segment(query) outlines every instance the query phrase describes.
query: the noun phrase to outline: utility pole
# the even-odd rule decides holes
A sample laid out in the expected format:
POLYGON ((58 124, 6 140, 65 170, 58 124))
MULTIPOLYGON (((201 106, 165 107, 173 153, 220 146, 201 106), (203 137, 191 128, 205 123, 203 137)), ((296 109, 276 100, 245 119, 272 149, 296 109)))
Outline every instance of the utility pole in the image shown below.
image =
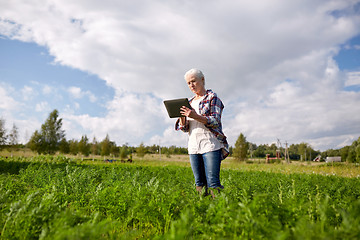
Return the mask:
POLYGON ((252 160, 253 156, 253 146, 251 142, 249 147, 250 149, 249 148, 250 151, 250 157, 252 160))
POLYGON ((288 163, 290 163, 289 155, 288 150, 288 144, 286 140, 285 145, 285 161, 288 163))
POLYGON ((281 154, 282 146, 280 139, 277 139, 277 143, 278 147, 277 154, 276 156, 280 158, 281 158, 281 154))

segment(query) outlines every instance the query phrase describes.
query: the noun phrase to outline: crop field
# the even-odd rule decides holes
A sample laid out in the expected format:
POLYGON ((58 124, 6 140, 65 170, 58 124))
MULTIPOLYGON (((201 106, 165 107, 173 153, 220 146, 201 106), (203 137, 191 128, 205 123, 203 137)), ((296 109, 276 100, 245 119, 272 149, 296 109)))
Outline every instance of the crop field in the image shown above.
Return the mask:
POLYGON ((41 156, 29 158, 0 158, 0 239, 167 239, 360 239, 360 188, 359 167, 355 165, 320 165, 312 166, 291 164, 292 167, 281 164, 238 164, 225 160, 221 172, 221 181, 226 188, 214 198, 199 196, 195 190, 193 177, 191 169, 185 161, 156 161, 156 158, 130 163, 110 163, 72 160, 63 156, 54 157, 41 156), (348 177, 346 172, 352 172, 348 177))

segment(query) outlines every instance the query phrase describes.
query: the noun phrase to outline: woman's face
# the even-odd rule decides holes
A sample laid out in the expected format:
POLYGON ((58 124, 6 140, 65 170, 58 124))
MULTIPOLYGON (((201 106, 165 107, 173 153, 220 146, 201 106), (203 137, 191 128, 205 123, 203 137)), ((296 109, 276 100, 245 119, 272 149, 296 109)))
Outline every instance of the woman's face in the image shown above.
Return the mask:
POLYGON ((198 95, 204 92, 205 91, 204 80, 203 78, 201 79, 195 77, 197 76, 193 75, 189 75, 188 77, 187 75, 186 81, 190 90, 194 93, 198 95))

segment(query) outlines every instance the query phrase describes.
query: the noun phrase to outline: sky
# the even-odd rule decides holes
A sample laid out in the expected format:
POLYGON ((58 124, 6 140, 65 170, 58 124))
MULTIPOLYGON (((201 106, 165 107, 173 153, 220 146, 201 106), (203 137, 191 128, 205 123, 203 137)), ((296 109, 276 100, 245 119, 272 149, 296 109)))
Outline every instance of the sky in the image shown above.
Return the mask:
POLYGON ((102 141, 107 135, 118 145, 126 144, 137 146, 141 143, 147 145, 178 146, 187 147, 187 134, 173 130, 175 119, 169 119, 162 100, 192 96, 183 77, 188 69, 197 68, 203 71, 207 88, 216 92, 225 105, 222 117, 223 130, 231 146, 242 132, 248 141, 258 145, 276 143, 278 138, 283 143, 296 144, 305 142, 317 150, 337 149, 350 144, 360 136, 360 0, 297 0, 221 1, 159 0, 147 1, 103 0, 32 0, 0 0, 0 117, 4 119, 8 130, 15 124, 19 130, 19 142, 26 143, 54 109, 58 110, 68 139, 80 140, 82 135, 102 141))

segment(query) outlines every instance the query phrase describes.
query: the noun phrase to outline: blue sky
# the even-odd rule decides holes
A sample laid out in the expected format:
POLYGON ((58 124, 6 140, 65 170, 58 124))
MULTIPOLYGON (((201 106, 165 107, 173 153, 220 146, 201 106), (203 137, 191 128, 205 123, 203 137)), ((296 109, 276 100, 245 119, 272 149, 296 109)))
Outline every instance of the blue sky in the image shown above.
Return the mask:
MULTIPOLYGON (((360 36, 355 36, 357 37, 352 38, 342 45, 341 44, 341 49, 338 54, 334 57, 334 59, 338 65, 340 70, 342 71, 349 72, 358 72, 360 68, 360 36)), ((349 91, 354 91, 359 92, 360 90, 360 85, 358 85, 360 84, 347 86, 343 89, 349 91)))
POLYGON ((360 36, 355 36, 357 37, 352 38, 342 45, 340 51, 334 58, 338 65, 340 69, 344 71, 346 70, 350 71, 354 71, 359 70, 360 64, 360 36))
POLYGON ((47 86, 55 91, 63 97, 60 102, 55 98, 49 97, 43 98, 43 95, 34 96, 33 104, 43 100, 49 102, 49 110, 56 109, 62 109, 64 105, 72 105, 74 98, 68 91, 70 87, 80 88, 82 92, 90 92, 96 97, 96 101, 92 101, 87 97, 78 98, 77 101, 83 107, 75 109, 77 114, 89 114, 93 116, 103 116, 106 111, 104 103, 113 98, 114 92, 112 88, 106 85, 106 82, 100 79, 95 75, 76 69, 53 63, 54 58, 50 56, 46 48, 33 43, 23 42, 6 38, 0 39, 0 47, 1 55, 0 59, 1 73, 1 77, 4 82, 8 82, 14 89, 22 89, 26 86, 36 89, 47 86))
POLYGON ((9 130, 14 122, 19 128, 21 142, 26 142, 34 131, 39 128, 53 109, 58 109, 64 122, 67 139, 80 139, 82 135, 101 140, 108 134, 119 145, 126 143, 136 146, 141 143, 186 146, 187 136, 173 130, 174 119, 168 119, 162 101, 166 99, 191 96, 182 75, 190 68, 197 67, 205 73, 206 87, 214 90, 224 102, 223 125, 230 144, 234 145, 239 133, 245 134, 247 140, 257 144, 272 143, 279 139, 283 142, 294 143, 307 142, 316 149, 324 150, 349 145, 360 136, 360 92, 360 1, 352 0, 288 1, 259 1, 252 3, 225 1, 218 3, 214 1, 195 2, 191 1, 158 1, 135 3, 111 0, 101 4, 96 1, 44 1, 34 2, 30 5, 24 0, 0 1, 0 115, 6 122, 9 130))

